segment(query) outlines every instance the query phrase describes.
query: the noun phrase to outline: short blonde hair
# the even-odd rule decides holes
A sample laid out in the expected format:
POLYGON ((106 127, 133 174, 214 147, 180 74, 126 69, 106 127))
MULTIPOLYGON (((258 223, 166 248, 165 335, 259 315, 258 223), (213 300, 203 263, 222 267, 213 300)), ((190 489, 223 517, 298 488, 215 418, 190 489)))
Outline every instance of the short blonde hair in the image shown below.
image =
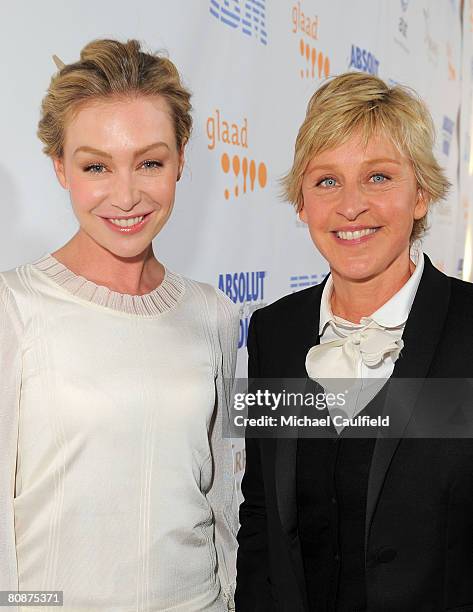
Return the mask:
POLYGON ((88 101, 106 100, 115 97, 154 96, 158 95, 165 99, 170 109, 175 129, 176 143, 178 149, 189 140, 192 127, 190 93, 182 84, 177 68, 169 59, 161 55, 142 51, 139 41, 132 39, 125 43, 109 39, 100 39, 89 42, 81 51, 79 61, 64 66, 53 76, 41 106, 41 114, 37 134, 44 145, 43 150, 45 154, 53 158, 61 158, 63 154, 64 139, 67 122, 88 101))
MULTIPOLYGON (((435 132, 432 118, 425 104, 412 89, 399 85, 390 87, 380 78, 359 72, 349 72, 337 76, 323 84, 312 96, 307 107, 306 117, 299 130, 296 141, 293 167, 282 180, 284 197, 292 203, 298 213, 302 206, 302 179, 308 164, 315 155, 344 143, 356 132, 361 132, 362 142, 366 145, 374 134, 381 133, 390 137, 396 147, 411 161, 417 182, 430 208, 430 204, 444 198, 447 194, 450 184, 435 158, 433 151, 435 132)), ((411 242, 420 237, 427 230, 427 215, 421 219, 414 221, 411 242)))

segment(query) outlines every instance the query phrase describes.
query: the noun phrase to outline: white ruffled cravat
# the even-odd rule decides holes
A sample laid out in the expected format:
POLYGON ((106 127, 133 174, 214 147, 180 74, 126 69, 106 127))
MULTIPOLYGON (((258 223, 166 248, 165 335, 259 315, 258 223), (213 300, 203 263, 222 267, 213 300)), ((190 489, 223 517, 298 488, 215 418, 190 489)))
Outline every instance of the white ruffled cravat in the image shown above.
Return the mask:
MULTIPOLYGON (((346 336, 314 346, 309 350, 306 359, 306 369, 310 378, 319 381, 332 378, 345 379, 356 379, 359 375, 359 367, 361 362, 370 367, 374 367, 381 363, 389 354, 394 362, 397 359, 404 344, 402 338, 397 339, 384 328, 371 319, 367 327, 356 329, 352 332, 347 331, 346 336)), ((340 335, 341 329, 330 320, 330 323, 340 335)))
MULTIPOLYGON (((390 356, 395 363, 404 345, 402 338, 398 338, 371 319, 364 327, 356 327, 352 330, 346 326, 347 322, 339 326, 331 319, 330 324, 334 332, 340 337, 312 347, 309 351, 306 358, 306 367, 309 377, 319 383, 325 391, 337 394, 342 393, 344 397, 344 405, 328 409, 332 417, 339 415, 345 417, 352 418, 365 408, 383 387, 386 382, 386 378, 380 377, 364 379, 361 375, 361 364, 373 369, 381 365, 384 360, 390 356)), ((344 425, 333 423, 338 434, 344 429, 344 425)))
MULTIPOLYGON (((314 380, 327 392, 342 393, 344 397, 344 405, 326 406, 331 417, 341 414, 351 418, 355 416, 369 404, 393 374, 395 364, 404 346, 402 335, 424 270, 424 258, 420 246, 412 245, 410 256, 416 267, 412 275, 402 288, 377 310, 367 317, 363 317, 358 325, 333 314, 331 307, 331 297, 334 290, 332 276, 328 277, 321 296, 319 322, 320 344, 310 348, 306 357, 306 369, 310 378, 314 380)), ((343 427, 334 425, 339 432, 343 427)))

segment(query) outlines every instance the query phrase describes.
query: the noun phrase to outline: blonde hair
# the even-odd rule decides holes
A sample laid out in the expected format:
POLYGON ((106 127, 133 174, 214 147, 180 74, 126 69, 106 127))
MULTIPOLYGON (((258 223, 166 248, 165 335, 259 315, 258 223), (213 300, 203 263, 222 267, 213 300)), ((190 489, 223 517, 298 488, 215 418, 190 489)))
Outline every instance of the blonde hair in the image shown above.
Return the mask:
POLYGON ((73 117, 84 104, 91 101, 106 100, 112 97, 159 96, 165 99, 170 109, 174 125, 177 148, 180 149, 189 139, 192 127, 190 92, 183 86, 177 69, 171 61, 161 55, 142 51, 139 41, 132 39, 125 43, 109 39, 99 39, 90 42, 81 51, 79 61, 63 66, 52 78, 46 94, 42 102, 37 134, 44 145, 43 150, 45 154, 53 158, 62 158, 63 152, 65 130, 68 120, 73 117))
MULTIPOLYGON (((309 101, 305 118, 298 132, 292 168, 282 180, 284 197, 292 203, 298 213, 302 206, 302 180, 309 161, 316 155, 346 142, 355 132, 360 133, 365 146, 373 135, 380 133, 389 137, 400 152, 411 161, 417 182, 430 208, 430 204, 444 198, 448 191, 450 184, 435 158, 433 151, 435 133, 432 118, 425 104, 412 89, 399 85, 390 87, 378 77, 359 72, 352 72, 342 74, 328 81, 315 92, 309 101)), ((411 243, 427 230, 427 215, 421 219, 415 220, 411 236, 411 243)))

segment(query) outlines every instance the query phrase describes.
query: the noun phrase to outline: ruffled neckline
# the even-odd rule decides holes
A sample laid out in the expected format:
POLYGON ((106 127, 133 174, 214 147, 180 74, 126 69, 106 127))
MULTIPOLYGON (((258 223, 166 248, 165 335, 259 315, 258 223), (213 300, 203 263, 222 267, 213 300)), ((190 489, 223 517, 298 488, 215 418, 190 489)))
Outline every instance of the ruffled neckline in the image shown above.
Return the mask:
POLYGON ((31 264, 38 270, 46 275, 58 285, 73 295, 92 303, 121 312, 142 316, 155 316, 163 313, 175 307, 182 297, 185 290, 184 279, 178 274, 171 271, 165 267, 165 275, 160 285, 148 293, 141 295, 135 295, 119 293, 76 274, 60 262, 51 253, 47 253, 31 264))

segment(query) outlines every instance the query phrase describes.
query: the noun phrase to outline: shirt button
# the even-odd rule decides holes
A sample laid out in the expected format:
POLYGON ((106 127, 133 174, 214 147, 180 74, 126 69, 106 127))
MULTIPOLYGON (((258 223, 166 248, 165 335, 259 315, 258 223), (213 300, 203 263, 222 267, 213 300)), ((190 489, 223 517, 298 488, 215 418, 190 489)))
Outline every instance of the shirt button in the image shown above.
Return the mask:
POLYGON ((337 505, 337 501, 335 497, 332 497, 331 499, 331 503, 335 505, 336 503, 337 505))
POLYGON ((337 552, 334 556, 334 560, 338 563, 340 560, 340 556, 337 552))

